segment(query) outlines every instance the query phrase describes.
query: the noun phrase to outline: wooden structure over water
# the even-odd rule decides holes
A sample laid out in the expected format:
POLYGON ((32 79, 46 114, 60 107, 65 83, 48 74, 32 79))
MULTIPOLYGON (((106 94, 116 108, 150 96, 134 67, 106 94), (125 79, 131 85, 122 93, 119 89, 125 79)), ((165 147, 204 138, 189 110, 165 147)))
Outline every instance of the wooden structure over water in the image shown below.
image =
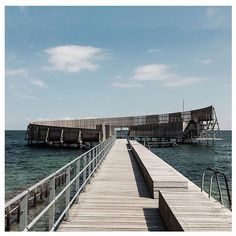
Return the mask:
MULTIPOLYGON (((163 231, 232 231, 232 218, 231 211, 212 198, 209 198, 207 194, 176 170, 135 140, 117 139, 111 137, 77 158, 6 203, 5 207, 10 212, 15 203, 19 202, 19 230, 29 231, 34 230, 35 225, 46 215, 47 222, 42 224, 47 226, 47 230, 54 231, 163 231), (36 193, 46 182, 49 186, 49 196, 45 205, 41 203, 44 208, 36 211, 37 215, 29 217, 28 203, 32 192, 36 193), (56 178, 66 172, 64 185, 56 191, 56 178), (65 203, 64 207, 57 204, 60 198, 65 203), (70 173, 73 168, 75 173, 70 173), (61 198, 64 193, 65 197, 61 198)), ((42 226, 38 229, 42 231, 42 226)))
POLYGON ((157 202, 152 198, 145 180, 132 153, 132 151, 128 149, 128 142, 124 139, 118 139, 110 151, 94 177, 79 198, 79 203, 72 206, 70 212, 69 221, 62 223, 59 227, 58 231, 142 231, 161 231, 166 230, 166 227, 157 208, 157 202))
POLYGON ((127 136, 130 138, 134 138, 138 137, 145 138, 147 137, 163 139, 168 142, 172 139, 174 139, 178 142, 188 142, 194 139, 214 140, 219 134, 219 127, 215 111, 213 106, 203 108, 190 111, 171 113, 167 114, 123 117, 105 118, 82 119, 70 120, 56 120, 32 122, 28 125, 26 138, 29 145, 36 144, 44 144, 49 145, 59 144, 59 146, 75 144, 83 142, 102 141, 115 134, 117 129, 128 129, 127 136))
POLYGON ((198 187, 166 163, 136 141, 130 141, 130 147, 126 139, 118 139, 108 154, 101 167, 96 174, 91 183, 81 195, 79 199, 79 203, 72 206, 70 210, 69 220, 62 222, 57 231, 160 231, 168 230, 175 231, 231 231, 231 212, 215 200, 211 199, 200 191, 198 187))

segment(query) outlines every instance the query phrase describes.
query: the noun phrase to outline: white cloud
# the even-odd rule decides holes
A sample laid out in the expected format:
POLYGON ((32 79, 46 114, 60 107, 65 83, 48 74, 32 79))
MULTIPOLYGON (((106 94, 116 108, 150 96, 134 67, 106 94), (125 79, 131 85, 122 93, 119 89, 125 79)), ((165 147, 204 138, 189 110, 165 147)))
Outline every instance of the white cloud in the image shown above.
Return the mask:
POLYGON ((213 60, 210 58, 196 58, 196 62, 197 61, 202 64, 207 64, 205 65, 213 63, 213 60))
POLYGON ((147 65, 141 66, 135 69, 132 78, 134 80, 142 81, 153 80, 161 80, 166 79, 172 76, 172 75, 169 70, 169 69, 171 66, 163 64, 149 64, 151 65, 147 65))
POLYGON ((226 23, 226 15, 222 8, 218 7, 210 7, 206 8, 206 14, 205 18, 201 23, 204 29, 205 28, 209 28, 218 29, 224 27, 226 23))
POLYGON ((212 63, 212 60, 209 58, 204 59, 200 60, 203 64, 208 64, 212 63))
MULTIPOLYGON (((181 78, 178 74, 171 71, 169 70, 175 66, 176 65, 155 64, 151 64, 149 65, 145 65, 137 67, 133 72, 131 77, 125 80, 111 83, 112 88, 113 87, 120 88, 138 88, 143 87, 144 83, 148 81, 152 81, 153 82, 158 81, 160 85, 167 87, 175 87, 186 86, 198 83, 203 81, 205 79, 198 77, 187 77, 181 78)), ((125 78, 120 76, 119 76, 118 78, 125 78)))
POLYGON ((8 63, 12 63, 16 64, 17 61, 18 63, 18 59, 19 59, 16 53, 14 53, 10 51, 6 51, 6 62, 8 63))
POLYGON ((151 48, 150 50, 149 48, 146 52, 147 54, 159 52, 160 50, 159 49, 151 48))
POLYGON ((196 21, 196 25, 192 27, 192 29, 199 30, 199 29, 210 30, 222 30, 228 29, 226 30, 231 30, 231 23, 230 10, 224 7, 210 6, 211 7, 206 7, 201 17, 200 16, 197 23, 196 21))
POLYGON ((7 69, 5 74, 7 75, 5 76, 11 77, 15 77, 20 76, 27 77, 28 75, 28 71, 26 69, 22 68, 18 68, 16 69, 7 69))
POLYGON ((33 95, 31 95, 30 91, 25 87, 22 85, 10 85, 10 92, 15 96, 21 99, 29 100, 33 101, 37 101, 39 99, 33 95))
POLYGON ((22 68, 19 68, 15 69, 10 69, 6 70, 6 77, 11 77, 11 79, 6 80, 6 89, 9 89, 9 92, 16 97, 22 99, 30 100, 35 101, 39 99, 35 96, 36 89, 42 89, 47 88, 47 85, 43 81, 39 79, 35 79, 31 77, 30 72, 26 69, 22 68))
POLYGON ((113 87, 120 88, 138 88, 143 87, 139 84, 130 82, 115 82, 111 83, 112 88, 113 87))
POLYGON ((178 87, 190 85, 198 83, 203 81, 203 78, 197 77, 187 77, 185 78, 176 78, 165 83, 164 84, 165 87, 178 87))
POLYGON ((73 72, 81 72, 82 70, 93 71, 97 70, 100 66, 98 64, 93 61, 95 61, 103 59, 107 56, 104 49, 89 46, 69 45, 63 45, 65 46, 61 46, 50 48, 46 50, 45 51, 48 56, 48 61, 51 66, 52 69, 60 71, 73 72))
POLYGON ((39 88, 46 88, 47 87, 45 83, 41 80, 35 79, 31 79, 30 82, 35 86, 39 88))

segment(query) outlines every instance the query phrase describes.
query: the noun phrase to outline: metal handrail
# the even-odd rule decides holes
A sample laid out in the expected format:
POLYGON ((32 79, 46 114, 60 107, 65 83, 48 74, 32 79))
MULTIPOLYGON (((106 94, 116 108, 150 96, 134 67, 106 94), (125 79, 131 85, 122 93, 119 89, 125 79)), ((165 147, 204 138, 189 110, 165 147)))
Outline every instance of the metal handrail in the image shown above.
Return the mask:
POLYGON ((81 191, 89 180, 111 148, 115 140, 115 136, 113 136, 101 143, 91 149, 67 164, 52 174, 37 183, 12 199, 5 204, 5 208, 9 209, 12 204, 19 202, 20 210, 19 225, 20 223, 20 230, 24 231, 28 231, 45 213, 49 211, 49 230, 54 230, 57 226, 60 221, 66 213, 66 218, 70 217, 69 216, 69 208, 76 199, 78 200, 78 196, 81 191), (28 201, 29 193, 39 187, 48 182, 50 182, 50 190, 49 195, 50 201, 48 205, 28 224, 27 220, 28 216, 28 201), (56 223, 54 222, 55 210, 55 203, 66 191, 66 207, 62 214, 59 217, 56 223), (66 170, 66 186, 55 197, 55 181, 56 175, 64 170, 66 170), (76 192, 74 196, 70 202, 70 186, 76 181, 76 192), (70 175, 71 165, 76 163, 76 176, 70 181, 70 175), (83 180, 82 184, 80 187, 79 179, 82 174, 83 180), (84 169, 80 170, 80 165, 83 157, 83 168, 84 169), (88 169, 88 176, 86 179, 86 172, 88 169))
POLYGON ((227 192, 228 200, 230 208, 231 210, 232 206, 232 203, 229 189, 228 182, 227 178, 225 174, 221 172, 216 169, 214 169, 209 167, 204 171, 203 171, 202 175, 201 192, 205 191, 204 190, 204 188, 205 176, 206 172, 210 171, 213 172, 210 177, 209 193, 208 194, 209 198, 211 198, 212 189, 212 185, 214 177, 216 178, 217 185, 219 193, 221 204, 224 205, 224 202, 221 189, 219 178, 219 175, 223 176, 225 183, 227 192))

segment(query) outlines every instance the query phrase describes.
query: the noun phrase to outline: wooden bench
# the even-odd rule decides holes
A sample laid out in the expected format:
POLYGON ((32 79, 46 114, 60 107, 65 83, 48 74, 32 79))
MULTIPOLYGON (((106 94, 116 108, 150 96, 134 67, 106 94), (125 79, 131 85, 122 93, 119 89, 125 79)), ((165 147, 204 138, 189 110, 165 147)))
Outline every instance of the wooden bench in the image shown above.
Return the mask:
POLYGON ((166 190, 177 191, 185 189, 186 191, 188 188, 188 180, 181 174, 176 170, 146 148, 142 145, 136 141, 130 140, 129 142, 131 150, 136 158, 137 162, 148 185, 150 191, 154 199, 159 199, 159 190, 166 190))
POLYGON ((162 217, 169 231, 231 231, 232 227, 231 211, 229 210, 213 199, 209 199, 206 195, 199 191, 198 192, 189 190, 183 192, 177 191, 179 192, 160 191, 159 200, 159 210, 162 217))

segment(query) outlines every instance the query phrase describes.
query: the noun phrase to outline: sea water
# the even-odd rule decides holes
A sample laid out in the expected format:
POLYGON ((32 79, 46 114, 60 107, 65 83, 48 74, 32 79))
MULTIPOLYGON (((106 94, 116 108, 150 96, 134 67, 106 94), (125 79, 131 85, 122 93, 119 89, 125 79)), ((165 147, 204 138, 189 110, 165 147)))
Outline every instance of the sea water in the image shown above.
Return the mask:
MULTIPOLYGON (((5 136, 5 196, 6 200, 10 200, 13 197, 32 185, 49 175, 75 158, 82 154, 85 150, 73 149, 69 149, 38 147, 34 147, 28 146, 25 137, 25 131, 6 131, 5 136)), ((216 168, 225 174, 229 181, 229 187, 231 193, 232 173, 232 158, 231 131, 222 131, 223 141, 215 141, 214 145, 190 144, 179 145, 175 147, 163 148, 152 148, 151 151, 153 152, 184 175, 189 179, 199 186, 201 186, 202 173, 207 167, 216 168)), ((227 202, 227 197, 224 184, 221 178, 222 191, 226 204, 227 202)), ((213 196, 218 199, 216 183, 213 183, 213 196)), ((205 189, 207 192, 209 187, 209 178, 206 178, 205 189)))

